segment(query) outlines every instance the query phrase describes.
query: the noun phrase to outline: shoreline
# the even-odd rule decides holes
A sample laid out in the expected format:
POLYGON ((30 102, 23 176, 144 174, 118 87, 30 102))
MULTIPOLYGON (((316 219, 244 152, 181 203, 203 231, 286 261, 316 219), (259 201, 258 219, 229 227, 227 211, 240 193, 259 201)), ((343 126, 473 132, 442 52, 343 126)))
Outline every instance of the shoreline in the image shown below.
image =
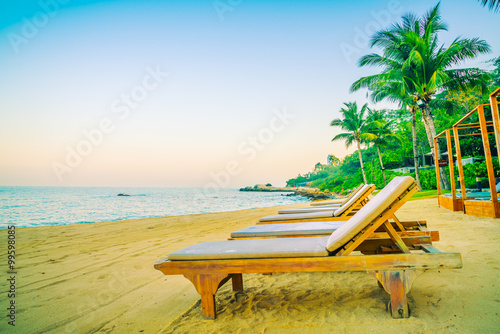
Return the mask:
MULTIPOLYGON (((59 221, 54 223, 46 223, 42 225, 29 226, 25 226, 24 223, 15 223, 8 222, 9 212, 4 213, 7 221, 0 225, 0 231, 4 230, 13 225, 17 228, 35 228, 47 226, 49 227, 89 224, 109 222, 130 221, 128 220, 147 219, 169 217, 173 217, 189 215, 193 215, 207 213, 217 213, 237 211, 273 207, 280 203, 271 203, 270 206, 266 206, 246 207, 247 205, 243 207, 231 207, 226 210, 222 210, 223 208, 219 207, 218 209, 223 211, 194 212, 189 213, 190 210, 179 209, 176 211, 183 211, 187 213, 174 213, 167 215, 156 212, 152 216, 132 217, 124 217, 116 219, 107 219, 105 218, 89 220, 77 222, 59 223, 59 221), (22 224, 24 226, 18 226, 18 224, 22 224)), ((283 204, 288 205, 307 204, 311 201, 305 197, 302 197, 298 200, 288 201, 289 204, 283 204)), ((266 203, 258 201, 256 205, 267 205, 266 203)), ((244 203, 252 203, 252 199, 250 199, 244 203)), ((118 207, 116 211, 120 211, 118 207)), ((22 217, 18 220, 22 221, 22 217)), ((167 206, 170 203, 166 203, 167 206)), ((84 216, 79 218, 85 218, 84 216)))
MULTIPOLYGON (((182 276, 166 276, 153 268, 154 262, 165 258, 170 252, 204 241, 225 240, 231 232, 253 225, 260 217, 276 213, 280 208, 303 207, 308 203, 216 213, 208 213, 83 224, 18 228, 16 256, 18 260, 16 310, 16 327, 9 326, 6 319, 0 323, 0 330, 17 333, 106 332, 118 333, 129 332, 160 333, 187 332, 255 332, 276 333, 285 330, 295 333, 309 333, 334 330, 357 333, 384 330, 389 333, 405 332, 429 333, 439 331, 491 332, 500 326, 497 278, 500 273, 498 246, 500 239, 500 225, 498 220, 472 217, 438 208, 435 198, 408 202, 398 212, 398 219, 426 219, 430 230, 439 230, 441 239, 435 246, 443 251, 461 251, 465 268, 457 270, 429 271, 417 278, 411 292, 410 301, 413 313, 409 319, 393 320, 384 309, 388 296, 370 275, 363 273, 327 273, 266 275, 250 274, 244 276, 245 292, 234 294, 225 286, 218 292, 219 318, 215 321, 203 321, 199 304, 199 296, 190 282, 182 276)), ((7 262, 5 252, 0 257, 3 264, 7 262)), ((7 281, 0 284, 3 291, 7 290, 7 281)), ((6 248, 6 238, 2 238, 1 247, 6 248)), ((7 300, 1 300, 1 306, 7 308, 7 300)))
MULTIPOLYGON (((181 219, 192 216, 194 217, 202 215, 212 215, 230 213, 236 213, 240 212, 256 210, 273 208, 278 210, 290 208, 294 208, 307 207, 310 202, 305 202, 303 203, 291 204, 282 206, 264 207, 255 208, 238 210, 220 211, 199 213, 185 214, 174 215, 170 216, 156 216, 140 218, 134 218, 128 219, 128 218, 116 220, 98 221, 65 224, 53 225, 30 226, 26 226, 20 227, 15 226, 15 230, 26 230, 46 228, 53 228, 66 227, 88 225, 93 225, 104 224, 108 225, 120 223, 138 223, 142 221, 158 220, 173 219, 181 219)), ((7 230, 7 227, 3 228, 0 228, 0 231, 7 230)))
MULTIPOLYGON (((168 216, 156 216, 137 218, 127 218, 115 220, 98 221, 84 222, 64 224, 52 225, 28 226, 22 226, 18 227, 14 225, 16 229, 29 229, 47 227, 69 226, 78 225, 96 224, 107 223, 113 223, 144 220, 157 219, 172 218, 188 216, 193 216, 207 214, 215 214, 237 212, 243 211, 263 209, 272 208, 279 208, 279 209, 307 207, 312 201, 310 202, 303 202, 285 205, 281 206, 261 207, 246 209, 242 209, 223 211, 206 212, 196 213, 179 214, 168 216)), ((0 231, 8 228, 6 227, 0 227, 0 231)))

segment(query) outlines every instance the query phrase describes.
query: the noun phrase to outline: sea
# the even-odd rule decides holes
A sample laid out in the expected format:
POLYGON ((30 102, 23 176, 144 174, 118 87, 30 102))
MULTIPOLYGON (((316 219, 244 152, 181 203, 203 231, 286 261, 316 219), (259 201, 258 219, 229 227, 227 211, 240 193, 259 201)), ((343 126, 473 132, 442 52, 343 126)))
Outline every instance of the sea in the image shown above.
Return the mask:
POLYGON ((241 192, 237 189, 221 188, 207 194, 203 188, 173 188, 75 187, 0 187, 0 229, 13 225, 21 227, 50 226, 87 223, 167 216, 230 211, 293 204, 309 201, 305 198, 300 196, 286 196, 291 193, 273 192, 241 192))

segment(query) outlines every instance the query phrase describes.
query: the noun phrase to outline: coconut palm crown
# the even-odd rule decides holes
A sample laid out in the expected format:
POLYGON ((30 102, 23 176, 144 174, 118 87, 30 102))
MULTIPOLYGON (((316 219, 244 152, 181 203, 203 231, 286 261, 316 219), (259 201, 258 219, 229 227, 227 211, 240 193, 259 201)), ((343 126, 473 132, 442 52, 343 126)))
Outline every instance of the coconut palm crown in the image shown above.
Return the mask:
MULTIPOLYGON (((371 39, 371 46, 381 48, 382 54, 373 53, 362 57, 359 61, 359 66, 376 66, 381 68, 381 73, 361 78, 352 84, 351 91, 355 91, 361 88, 368 88, 375 96, 374 100, 389 99, 399 99, 405 101, 411 98, 419 107, 422 111, 424 123, 431 151, 435 153, 434 144, 432 138, 436 135, 436 131, 432 114, 429 104, 435 94, 444 90, 464 89, 472 86, 481 87, 483 93, 487 91, 487 73, 477 68, 466 68, 460 69, 454 68, 459 64, 480 54, 490 52, 490 47, 486 42, 477 38, 457 38, 447 47, 439 43, 438 33, 447 30, 447 26, 441 18, 439 2, 434 8, 420 18, 413 14, 407 14, 402 17, 402 22, 393 25, 387 29, 376 32, 371 39), (396 90, 391 93, 388 88, 396 90)), ((448 183, 444 170, 441 170, 441 179, 445 188, 448 183)))
POLYGON ((376 66, 382 68, 382 73, 361 78, 351 86, 351 91, 355 91, 361 88, 374 88, 378 85, 393 81, 402 81, 401 89, 405 94, 413 97, 415 101, 419 100, 428 103, 434 94, 440 90, 462 88, 472 85, 480 85, 487 90, 484 80, 485 71, 475 68, 457 69, 453 67, 480 54, 490 52, 490 47, 485 41, 477 38, 456 38, 448 48, 438 42, 438 32, 447 30, 447 26, 441 18, 439 7, 439 2, 434 8, 420 18, 411 13, 403 16, 401 23, 397 23, 387 29, 376 32, 371 40, 371 47, 377 47, 383 50, 382 54, 373 53, 362 57, 359 61, 359 66, 376 66))
POLYGON ((375 136, 373 139, 366 141, 367 144, 372 144, 375 146, 378 156, 383 178, 384 186, 388 184, 387 183, 383 161, 380 149, 388 146, 391 142, 400 139, 393 133, 394 121, 387 121, 384 117, 384 112, 379 110, 369 109, 369 112, 367 118, 368 123, 367 127, 367 131, 375 136))
POLYGON ((369 123, 365 116, 368 109, 368 104, 363 105, 359 110, 356 102, 345 103, 345 107, 340 110, 344 118, 331 120, 331 126, 339 127, 346 132, 337 135, 331 140, 333 141, 344 140, 347 149, 354 143, 356 143, 364 182, 367 183, 367 179, 365 174, 361 150, 361 142, 365 142, 370 140, 374 140, 377 136, 367 131, 369 123))

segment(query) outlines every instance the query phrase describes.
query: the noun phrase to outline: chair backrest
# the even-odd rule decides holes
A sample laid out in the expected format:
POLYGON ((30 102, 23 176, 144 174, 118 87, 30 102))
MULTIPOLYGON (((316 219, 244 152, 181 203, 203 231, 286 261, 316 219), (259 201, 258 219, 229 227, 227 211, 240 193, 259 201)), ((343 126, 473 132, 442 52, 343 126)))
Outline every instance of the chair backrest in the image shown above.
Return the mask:
POLYGON ((347 197, 343 203, 345 204, 346 203, 358 192, 362 189, 365 184, 362 183, 354 189, 347 197))
POLYGON ((367 185, 362 185, 362 187, 348 200, 344 203, 341 207, 334 211, 333 216, 336 217, 341 216, 345 211, 349 209, 354 205, 356 201, 359 201, 362 197, 366 197, 368 196, 367 192, 371 192, 375 189, 374 185, 370 184, 365 184, 367 185))
POLYGON ((343 246, 359 233, 380 215, 407 190, 415 183, 414 179, 409 176, 403 176, 399 177, 396 177, 345 223, 341 227, 334 231, 328 240, 326 247, 328 251, 332 252, 343 246))

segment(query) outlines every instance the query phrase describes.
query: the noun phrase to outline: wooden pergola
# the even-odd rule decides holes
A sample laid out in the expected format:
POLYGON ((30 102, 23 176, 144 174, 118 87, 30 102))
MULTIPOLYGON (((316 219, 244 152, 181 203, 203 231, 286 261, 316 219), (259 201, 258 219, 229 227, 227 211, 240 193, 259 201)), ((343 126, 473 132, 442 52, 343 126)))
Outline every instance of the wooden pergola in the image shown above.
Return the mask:
POLYGON ((453 211, 461 211, 472 216, 483 217, 500 218, 500 206, 496 189, 496 184, 488 134, 494 134, 497 148, 498 157, 500 157, 500 121, 498 103, 497 97, 500 95, 500 86, 490 95, 490 104, 483 104, 478 106, 455 123, 451 129, 447 129, 434 137, 435 157, 439 155, 438 139, 442 139, 446 138, 448 153, 448 163, 450 174, 451 196, 446 196, 441 194, 441 184, 439 176, 439 162, 435 159, 438 200, 438 205, 453 211), (482 139, 490 191, 490 195, 489 199, 467 198, 460 146, 460 137, 473 136, 480 135, 482 139), (461 196, 457 196, 453 158, 452 136, 453 137, 456 151, 456 155, 460 184, 461 196), (491 106, 492 121, 486 121, 484 110, 486 106, 491 106), (480 133, 464 134, 459 134, 459 130, 480 128, 480 133), (479 122, 463 123, 468 119, 477 113, 479 122), (488 128, 493 128, 493 131, 488 132, 488 128))

